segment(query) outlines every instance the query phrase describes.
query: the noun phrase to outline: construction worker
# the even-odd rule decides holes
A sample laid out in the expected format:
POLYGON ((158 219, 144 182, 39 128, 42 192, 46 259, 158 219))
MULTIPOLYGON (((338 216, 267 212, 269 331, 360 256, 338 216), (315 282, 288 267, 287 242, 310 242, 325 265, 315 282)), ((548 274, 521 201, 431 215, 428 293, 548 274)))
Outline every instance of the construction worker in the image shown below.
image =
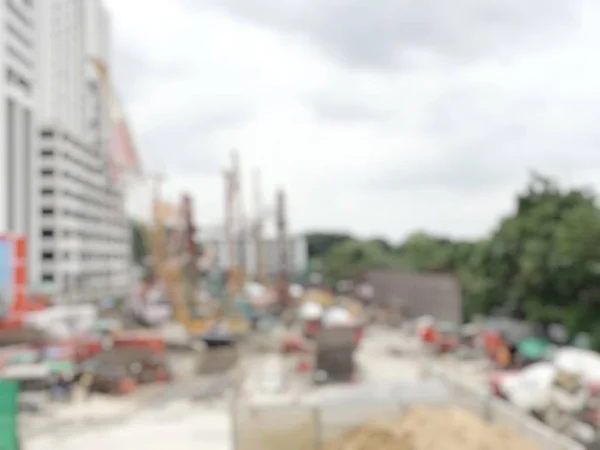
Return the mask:
POLYGON ((512 360, 512 356, 510 351, 506 345, 500 345, 496 352, 496 361, 497 365, 501 368, 508 368, 511 364, 512 360))

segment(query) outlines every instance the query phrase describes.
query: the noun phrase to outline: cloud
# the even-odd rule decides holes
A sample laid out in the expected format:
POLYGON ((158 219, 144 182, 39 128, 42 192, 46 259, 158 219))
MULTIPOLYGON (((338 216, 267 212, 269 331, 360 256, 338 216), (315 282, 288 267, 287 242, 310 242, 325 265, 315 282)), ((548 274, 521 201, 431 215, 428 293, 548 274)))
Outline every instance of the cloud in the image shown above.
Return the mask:
POLYGON ((198 221, 204 225, 222 222, 223 184, 221 173, 231 148, 239 148, 244 170, 244 203, 251 214, 250 168, 261 167, 266 205, 273 206, 275 187, 284 186, 288 194, 290 223, 294 230, 336 228, 364 234, 399 238, 418 228, 461 237, 483 235, 511 208, 514 192, 522 187, 531 169, 555 176, 562 182, 600 184, 600 138, 596 123, 600 112, 600 57, 595 44, 600 41, 600 4, 585 0, 478 0, 406 2, 354 0, 341 9, 340 2, 308 0, 273 1, 211 0, 110 0, 115 22, 115 73, 147 167, 169 173, 164 193, 173 199, 186 190, 195 196, 198 221))
MULTIPOLYGON (((443 0, 381 0, 376 3, 360 0, 341 2, 334 0, 295 0, 283 2, 268 0, 257 1, 239 0, 212 0, 212 5, 218 5, 237 15, 284 32, 300 33, 307 36, 335 57, 352 66, 389 68, 410 62, 412 52, 426 50, 447 58, 467 61, 494 53, 508 51, 516 45, 535 42, 535 35, 549 30, 558 31, 576 17, 578 1, 554 0, 459 0, 451 2, 443 0)), ((190 8, 203 3, 194 0, 184 0, 190 8)))

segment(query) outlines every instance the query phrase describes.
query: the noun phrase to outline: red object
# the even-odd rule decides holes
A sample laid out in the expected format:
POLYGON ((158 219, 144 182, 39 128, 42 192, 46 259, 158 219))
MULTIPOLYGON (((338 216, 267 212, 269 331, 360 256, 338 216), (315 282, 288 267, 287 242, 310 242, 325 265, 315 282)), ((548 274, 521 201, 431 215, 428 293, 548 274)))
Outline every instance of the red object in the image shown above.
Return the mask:
POLYGON ((488 355, 496 355, 497 352, 502 345, 502 340, 500 334, 496 332, 490 331, 483 331, 483 338, 484 346, 485 350, 488 355))
POLYGON ((355 341, 356 345, 359 345, 361 342, 364 336, 364 328, 362 327, 358 327, 355 334, 355 341))
POLYGON ((490 378, 490 389, 493 395, 500 398, 505 398, 501 391, 500 387, 502 383, 505 379, 513 377, 519 374, 519 371, 501 371, 492 374, 490 378))
POLYGON ((598 381, 593 381, 589 383, 588 387, 591 396, 595 396, 600 395, 600 380, 598 381))
POLYGON ((460 341, 455 335, 449 334, 439 333, 441 334, 437 334, 437 339, 436 343, 439 351, 443 353, 451 352, 457 350, 460 345, 460 341))
POLYGON ((165 368, 161 367, 157 367, 155 374, 155 380, 159 382, 164 382, 169 380, 169 375, 165 368))
POLYGON ((306 373, 310 371, 310 365, 304 360, 303 360, 299 362, 296 367, 296 372, 301 373, 306 373))
POLYGON ((306 330, 307 334, 311 335, 315 334, 318 330, 319 326, 319 321, 317 320, 309 320, 306 325, 306 330))
POLYGON ((301 338, 295 337, 288 337, 283 340, 281 349, 282 353, 304 353, 308 350, 305 343, 301 338))
POLYGON ((78 340, 76 346, 75 354, 75 358, 77 362, 81 362, 93 357, 103 351, 102 342, 98 339, 92 339, 88 338, 86 339, 78 340))
POLYGON ((138 334, 124 334, 126 335, 117 336, 114 340, 113 344, 115 348, 125 348, 130 347, 147 348, 157 353, 164 353, 166 348, 164 340, 158 337, 152 335, 138 334))
POLYGON ((136 386, 135 380, 131 378, 127 378, 125 379, 119 383, 118 388, 118 393, 124 395, 128 394, 134 391, 136 386))
POLYGON ((422 330, 421 337, 422 341, 426 343, 435 343, 437 340, 437 333, 434 327, 432 326, 427 326, 422 330))
POLYGON ((8 299, 3 299, 7 304, 7 315, 0 320, 0 328, 5 329, 13 329, 22 327, 23 323, 24 315, 29 312, 38 311, 45 308, 45 304, 32 300, 28 298, 27 289, 28 280, 27 271, 27 247, 25 237, 17 234, 0 234, 0 244, 2 244, 2 260, 0 260, 0 271, 3 271, 3 277, 6 277, 6 271, 8 271, 8 285, 0 286, 4 292, 8 295, 8 299))

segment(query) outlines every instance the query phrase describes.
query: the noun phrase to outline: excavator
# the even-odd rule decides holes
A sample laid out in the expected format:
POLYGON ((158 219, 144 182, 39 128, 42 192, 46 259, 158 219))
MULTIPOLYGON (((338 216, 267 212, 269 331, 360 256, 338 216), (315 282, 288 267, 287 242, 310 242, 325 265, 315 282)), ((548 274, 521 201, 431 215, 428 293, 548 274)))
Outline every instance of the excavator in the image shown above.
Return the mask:
MULTIPOLYGON (((215 307, 214 303, 208 302, 198 309, 199 279, 200 267, 195 241, 191 200, 188 196, 183 198, 182 205, 178 207, 161 201, 159 197, 160 184, 163 178, 159 174, 158 181, 154 186, 153 217, 153 226, 144 230, 145 245, 152 257, 154 278, 162 285, 164 294, 172 304, 175 318, 183 325, 191 339, 202 339, 210 346, 212 342, 228 345, 235 343, 237 337, 245 333, 249 326, 243 319, 238 318, 234 311, 223 315, 223 308, 215 307), (175 232, 167 236, 167 222, 175 222, 176 228, 175 232)), ((118 104, 118 98, 111 82, 108 70, 102 61, 93 58, 91 61, 97 73, 100 82, 101 102, 106 114, 112 123, 123 124, 122 111, 118 104)), ((116 139, 111 146, 111 164, 117 175, 125 169, 134 168, 138 162, 134 147, 122 143, 130 138, 125 127, 116 128, 116 139)), ((220 361, 213 369, 218 371, 225 369, 220 361)), ((229 365, 228 356, 224 361, 225 366, 229 365)))
POLYGON ((156 200, 154 206, 154 227, 148 238, 152 252, 155 274, 161 282, 166 296, 172 303, 176 320, 183 324, 190 337, 204 340, 209 346, 232 344, 247 331, 248 325, 240 316, 233 314, 224 314, 223 308, 216 302, 206 299, 200 302, 199 295, 200 267, 198 267, 199 255, 194 237, 195 231, 192 216, 192 199, 185 194, 179 209, 156 200), (166 236, 167 222, 174 222, 175 226, 170 236, 166 236))

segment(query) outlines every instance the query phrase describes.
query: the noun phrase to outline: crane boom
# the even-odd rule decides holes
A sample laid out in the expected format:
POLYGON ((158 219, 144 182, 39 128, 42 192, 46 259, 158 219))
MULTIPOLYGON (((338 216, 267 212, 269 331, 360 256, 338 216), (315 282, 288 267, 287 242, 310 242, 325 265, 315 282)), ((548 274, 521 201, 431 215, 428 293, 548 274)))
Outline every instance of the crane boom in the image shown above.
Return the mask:
POLYGON ((289 300, 289 285, 288 276, 289 272, 288 263, 288 254, 286 204, 285 192, 280 188, 277 193, 276 203, 277 219, 278 241, 278 296, 281 308, 284 308, 288 306, 289 300))
POLYGON ((254 193, 255 219, 253 233, 255 247, 256 281, 260 283, 265 283, 263 245, 262 237, 263 227, 263 217, 262 202, 260 184, 260 172, 258 169, 254 171, 254 193))

